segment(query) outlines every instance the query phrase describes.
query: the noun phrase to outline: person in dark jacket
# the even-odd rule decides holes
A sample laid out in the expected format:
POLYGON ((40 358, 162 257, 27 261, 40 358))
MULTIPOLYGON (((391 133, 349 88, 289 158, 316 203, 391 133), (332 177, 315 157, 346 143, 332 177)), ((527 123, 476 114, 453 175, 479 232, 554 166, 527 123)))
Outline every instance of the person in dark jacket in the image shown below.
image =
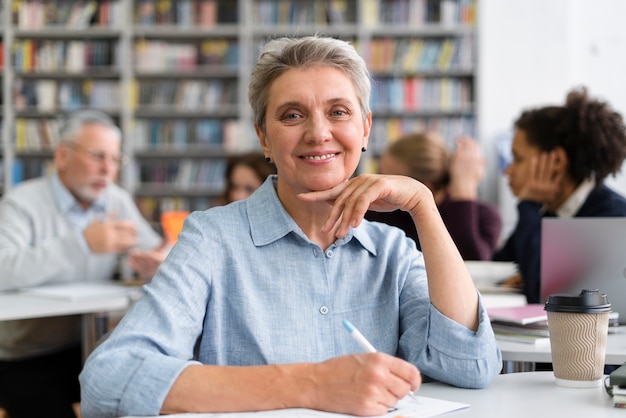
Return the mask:
POLYGON ((541 219, 545 216, 572 217, 626 217, 626 199, 603 182, 610 175, 614 175, 619 171, 626 156, 626 130, 622 116, 607 103, 589 96, 586 88, 580 87, 569 92, 564 106, 548 106, 524 111, 515 123, 515 133, 512 145, 512 162, 505 170, 512 192, 518 199, 518 220, 513 232, 494 256, 494 261, 513 261, 518 264, 519 275, 504 282, 507 286, 519 287, 523 290, 529 303, 543 303, 540 299, 540 265, 541 219))

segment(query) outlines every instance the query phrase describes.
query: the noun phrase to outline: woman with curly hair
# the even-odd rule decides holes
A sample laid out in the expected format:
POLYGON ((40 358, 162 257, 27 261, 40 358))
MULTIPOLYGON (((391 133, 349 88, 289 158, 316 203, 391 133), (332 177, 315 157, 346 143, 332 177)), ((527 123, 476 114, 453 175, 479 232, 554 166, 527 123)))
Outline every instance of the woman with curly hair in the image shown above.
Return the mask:
POLYGON ((618 173, 626 156, 626 130, 623 117, 605 102, 589 97, 586 88, 577 88, 568 93, 565 106, 550 106, 524 111, 515 123, 515 134, 512 145, 513 162, 505 170, 512 192, 518 199, 518 220, 515 229, 504 245, 494 256, 495 261, 513 261, 518 264, 520 275, 506 282, 505 285, 522 287, 529 303, 540 303, 540 258, 541 218, 545 216, 572 217, 617 217, 626 216, 626 199, 603 183, 606 177, 618 173))

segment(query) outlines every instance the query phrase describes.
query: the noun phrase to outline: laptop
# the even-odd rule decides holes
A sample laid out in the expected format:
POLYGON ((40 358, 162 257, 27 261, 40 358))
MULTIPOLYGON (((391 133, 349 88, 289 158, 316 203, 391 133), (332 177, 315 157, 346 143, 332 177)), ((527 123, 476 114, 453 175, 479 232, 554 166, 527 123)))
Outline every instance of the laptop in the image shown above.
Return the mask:
POLYGON ((549 295, 560 293, 576 295, 583 289, 597 289, 606 295, 613 311, 618 313, 620 323, 626 322, 626 217, 618 218, 608 218, 599 217, 595 218, 542 218, 540 290, 542 303, 546 301, 549 295))

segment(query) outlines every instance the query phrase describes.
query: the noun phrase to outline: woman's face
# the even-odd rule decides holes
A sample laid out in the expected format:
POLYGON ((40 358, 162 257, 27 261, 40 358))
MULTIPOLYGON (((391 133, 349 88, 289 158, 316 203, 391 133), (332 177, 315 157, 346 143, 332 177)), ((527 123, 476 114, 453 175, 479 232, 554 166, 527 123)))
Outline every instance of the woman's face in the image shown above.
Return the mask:
POLYGON ((270 89, 266 115, 266 134, 257 130, 262 146, 277 167, 279 192, 287 188, 296 193, 329 189, 346 180, 355 172, 362 152, 361 148, 366 146, 371 124, 371 114, 364 120, 356 92, 349 78, 340 70, 330 67, 321 66, 305 69, 291 69, 275 80, 270 89))
POLYGON ((262 184, 262 181, 257 174, 254 169, 246 165, 241 164, 235 166, 232 170, 230 177, 230 188, 228 194, 228 200, 231 202, 247 198, 262 184))
POLYGON ((517 196, 524 183, 527 182, 531 174, 531 159, 540 155, 541 151, 538 147, 530 144, 527 140, 526 133, 522 130, 516 130, 512 145, 512 163, 505 169, 504 173, 508 176, 509 182, 509 186, 513 194, 517 196))

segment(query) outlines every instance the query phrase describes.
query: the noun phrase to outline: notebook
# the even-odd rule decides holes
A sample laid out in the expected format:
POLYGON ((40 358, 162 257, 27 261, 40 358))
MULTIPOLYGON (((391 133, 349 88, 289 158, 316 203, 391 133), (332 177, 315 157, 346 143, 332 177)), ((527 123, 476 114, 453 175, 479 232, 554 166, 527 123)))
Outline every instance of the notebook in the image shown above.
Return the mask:
POLYGON ((626 322, 626 218, 542 218, 540 290, 542 303, 552 294, 563 293, 576 295, 583 289, 596 289, 606 294, 614 312, 618 312, 620 323, 626 322))
POLYGON ((544 304, 527 304, 527 305, 511 307, 497 307, 487 308, 489 316, 492 321, 497 321, 511 323, 519 325, 526 325, 543 321, 547 321, 547 313, 544 309, 544 304))

